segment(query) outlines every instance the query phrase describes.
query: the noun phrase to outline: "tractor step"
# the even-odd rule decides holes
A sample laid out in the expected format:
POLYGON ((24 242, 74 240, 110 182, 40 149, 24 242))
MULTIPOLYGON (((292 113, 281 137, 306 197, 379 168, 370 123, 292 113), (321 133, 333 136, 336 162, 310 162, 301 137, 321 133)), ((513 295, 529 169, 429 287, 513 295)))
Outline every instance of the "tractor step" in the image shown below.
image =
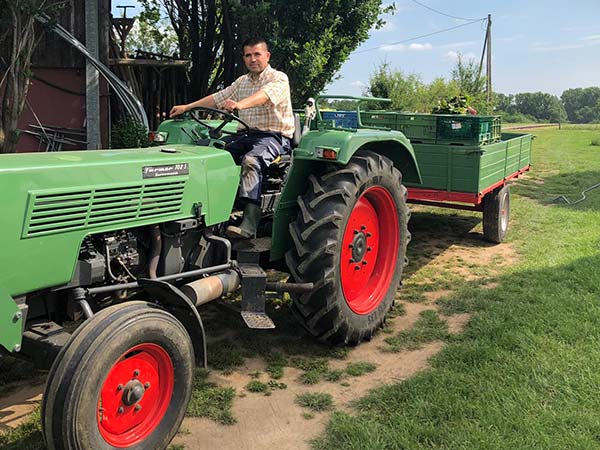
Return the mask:
POLYGON ((241 306, 241 313, 242 317, 249 328, 258 329, 271 329, 276 327, 273 322, 268 316, 265 311, 266 272, 257 264, 245 263, 241 263, 239 267, 241 278, 242 295, 241 306))
POLYGON ((248 327, 254 329, 271 329, 275 328, 275 324, 271 319, 265 312, 261 313, 246 311, 242 311, 241 314, 243 319, 248 327))

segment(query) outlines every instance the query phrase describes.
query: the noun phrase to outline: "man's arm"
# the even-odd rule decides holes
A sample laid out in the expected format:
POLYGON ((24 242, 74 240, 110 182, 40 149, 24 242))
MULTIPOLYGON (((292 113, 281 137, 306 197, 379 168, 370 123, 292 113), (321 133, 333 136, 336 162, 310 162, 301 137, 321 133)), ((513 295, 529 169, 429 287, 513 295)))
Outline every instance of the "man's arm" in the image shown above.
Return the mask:
POLYGON ((226 100, 223 105, 222 108, 228 111, 241 110, 263 105, 269 102, 270 100, 269 96, 262 90, 260 90, 250 96, 243 99, 238 102, 236 102, 230 99, 226 100))
POLYGON ((189 111, 194 108, 199 107, 203 107, 216 108, 216 103, 212 95, 208 95, 194 102, 188 104, 180 105, 174 105, 170 112, 170 117, 175 117, 189 111))

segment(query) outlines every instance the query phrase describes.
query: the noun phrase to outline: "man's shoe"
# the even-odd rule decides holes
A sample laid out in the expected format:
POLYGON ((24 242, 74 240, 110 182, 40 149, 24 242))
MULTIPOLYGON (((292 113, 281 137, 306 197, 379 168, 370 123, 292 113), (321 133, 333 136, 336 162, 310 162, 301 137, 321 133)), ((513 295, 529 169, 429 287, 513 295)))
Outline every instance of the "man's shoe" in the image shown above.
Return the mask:
POLYGON ((261 216, 261 209, 259 205, 250 202, 246 204, 244 211, 243 219, 239 227, 229 225, 226 230, 226 234, 229 238, 236 239, 246 239, 254 237, 256 235, 257 229, 261 216))

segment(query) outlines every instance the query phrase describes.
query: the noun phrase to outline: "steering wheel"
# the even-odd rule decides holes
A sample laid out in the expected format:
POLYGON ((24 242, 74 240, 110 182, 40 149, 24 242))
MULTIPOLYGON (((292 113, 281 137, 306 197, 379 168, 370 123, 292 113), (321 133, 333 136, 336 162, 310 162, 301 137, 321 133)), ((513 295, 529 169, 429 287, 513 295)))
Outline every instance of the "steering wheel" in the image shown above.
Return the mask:
POLYGON ((192 118, 197 122, 208 129, 210 138, 215 139, 221 139, 222 134, 235 135, 240 134, 224 130, 223 127, 232 121, 235 121, 241 124, 244 128, 241 133, 245 135, 249 133, 251 129, 247 123, 238 117, 226 111, 207 107, 196 107, 189 111, 192 118), (208 124, 203 120, 198 117, 197 112, 203 111, 221 115, 224 117, 221 123, 215 127, 208 124))

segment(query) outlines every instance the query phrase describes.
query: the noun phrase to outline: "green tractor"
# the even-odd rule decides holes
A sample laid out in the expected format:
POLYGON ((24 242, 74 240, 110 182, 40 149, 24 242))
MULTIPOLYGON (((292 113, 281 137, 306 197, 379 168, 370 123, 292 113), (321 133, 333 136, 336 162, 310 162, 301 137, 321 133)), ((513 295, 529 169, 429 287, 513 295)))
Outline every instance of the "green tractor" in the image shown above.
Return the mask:
POLYGON ((411 143, 399 131, 366 129, 360 126, 342 127, 334 120, 323 120, 320 112, 303 136, 296 136, 293 154, 272 164, 263 177, 262 217, 257 238, 235 242, 225 238, 224 228, 238 215, 235 202, 241 172, 220 137, 235 130, 240 119, 220 111, 221 119, 206 121, 199 110, 184 119, 164 121, 155 137, 162 143, 147 149, 80 151, 0 155, 0 187, 4 200, 4 212, 0 217, 0 325, 0 348, 4 353, 26 357, 50 369, 41 412, 44 437, 49 450, 162 449, 168 445, 182 422, 191 395, 194 366, 206 364, 206 340, 199 306, 241 289, 241 314, 250 328, 271 328, 275 325, 265 312, 265 292, 289 292, 293 300, 292 311, 306 330, 318 340, 333 345, 354 345, 370 338, 382 324, 393 303, 406 259, 408 210, 401 172, 408 182, 421 182, 411 143), (286 270, 291 276, 286 283, 267 282, 266 269, 286 270))

